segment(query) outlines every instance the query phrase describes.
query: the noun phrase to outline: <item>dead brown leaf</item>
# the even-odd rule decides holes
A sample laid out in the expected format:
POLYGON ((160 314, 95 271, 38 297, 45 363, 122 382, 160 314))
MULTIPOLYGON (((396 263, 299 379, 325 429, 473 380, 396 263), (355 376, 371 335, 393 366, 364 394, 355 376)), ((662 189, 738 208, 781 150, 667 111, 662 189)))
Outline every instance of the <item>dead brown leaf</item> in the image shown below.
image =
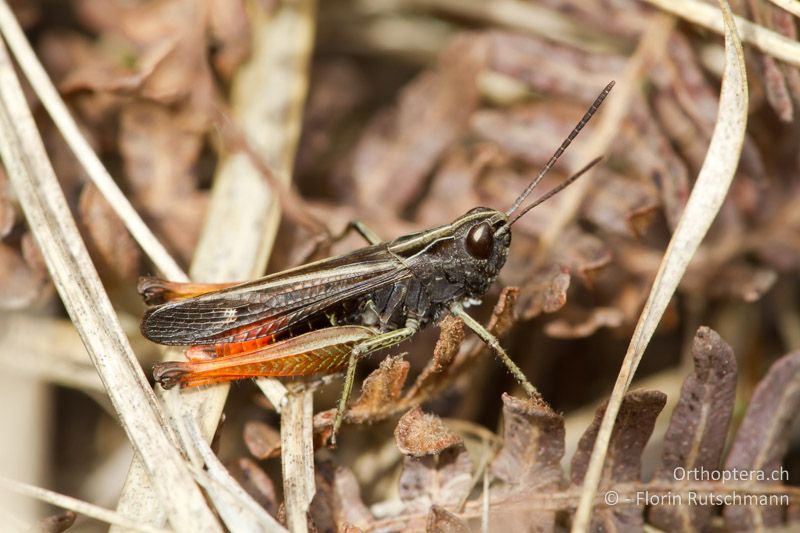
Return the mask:
POLYGON ((657 191, 653 185, 624 178, 619 175, 611 174, 598 185, 596 191, 588 200, 585 213, 587 219, 608 232, 640 238, 647 230, 654 217, 655 211, 660 205, 657 191))
POLYGON ((514 487, 539 491, 553 490, 559 488, 564 480, 560 464, 564 451, 565 430, 563 417, 553 411, 546 403, 535 400, 522 400, 503 393, 503 446, 491 464, 492 474, 514 487))
POLYGON ((432 505, 453 505, 462 499, 471 488, 471 473, 472 465, 463 444, 459 442, 437 454, 427 455, 418 457, 408 456, 404 457, 403 469, 401 474, 399 492, 406 509, 410 511, 427 512, 432 505))
POLYGON ((32 527, 29 531, 37 533, 61 533, 71 528, 74 524, 77 517, 76 513, 70 510, 64 510, 40 520, 36 525, 32 527))
POLYGON ((309 513, 316 529, 320 531, 341 531, 359 529, 367 529, 374 518, 371 513, 360 497, 360 490, 357 479, 351 471, 343 467, 334 468, 330 463, 323 461, 317 463, 315 480, 316 480, 317 491, 310 505, 309 513))
POLYGON ((467 523, 456 515, 444 508, 438 505, 432 505, 429 511, 426 526, 426 533, 467 533, 471 531, 467 523))
MULTIPOLYGON (((606 488, 621 482, 638 481, 641 475, 641 454, 652 433, 656 419, 666 403, 666 395, 658 391, 639 390, 630 392, 625 395, 615 423, 605 463, 600 486, 606 488)), ((641 529, 644 524, 642 514, 643 506, 631 502, 600 509, 594 516, 592 529, 614 530, 641 529)), ((605 404, 596 411, 594 419, 581 438, 571 464, 571 478, 573 485, 580 486, 586 473, 595 439, 605 412, 605 404)))
POLYGON ((407 397, 415 397, 427 394, 427 391, 433 389, 437 383, 447 378, 446 371, 451 365, 457 355, 465 336, 463 323, 459 318, 449 315, 439 323, 440 334, 431 359, 417 378, 408 393, 407 397))
MULTIPOLYGON (((207 34, 209 10, 208 2, 196 2, 189 0, 162 0, 139 5, 125 5, 121 3, 92 0, 80 0, 78 13, 83 22, 99 31, 115 34, 128 40, 141 51, 139 57, 139 73, 133 77, 138 84, 132 84, 129 89, 146 98, 167 104, 172 104, 190 99, 196 103, 196 113, 208 109, 213 91, 213 81, 206 53, 208 46, 207 34)), ((87 86, 95 81, 92 77, 86 77, 87 86)), ((109 90, 109 87, 96 86, 96 90, 109 90)))
POLYGON ((625 314, 620 310, 613 307, 595 307, 589 310, 581 310, 573 307, 570 319, 561 318, 555 319, 547 323, 544 328, 545 333, 551 337, 564 339, 577 338, 584 338, 592 335, 602 328, 618 328, 625 322, 625 314))
POLYGON ((405 455, 413 457, 420 457, 440 453, 446 449, 462 443, 462 438, 451 432, 436 415, 423 413, 420 407, 415 407, 402 416, 397 425, 394 433, 398 449, 405 455))
POLYGON ((239 483, 248 494, 272 516, 277 516, 278 510, 277 498, 273 482, 263 470, 254 462, 247 458, 240 458, 229 464, 227 468, 230 473, 239 483))
MULTIPOLYGON (((767 374, 760 382, 751 399, 746 413, 735 436, 725 464, 727 470, 758 472, 767 478, 756 483, 787 481, 782 478, 782 461, 788 449, 792 433, 792 423, 800 406, 800 352, 794 352, 784 356, 773 364, 767 374)), ((744 531, 759 527, 774 527, 782 523, 783 508, 770 505, 759 505, 745 506, 731 505, 725 507, 723 513, 727 527, 733 531, 744 531)))
MULTIPOLYGON (((669 427, 664 438, 664 447, 660 465, 653 479, 671 483, 681 483, 675 479, 677 469, 682 468, 687 471, 702 468, 712 472, 719 468, 734 405, 737 381, 736 359, 730 346, 725 343, 716 332, 706 327, 700 327, 695 335, 692 348, 694 371, 686 379, 682 387, 679 401, 672 413, 669 427)), ((704 530, 713 513, 713 507, 693 505, 689 506, 655 505, 650 507, 648 518, 651 523, 665 530, 704 530)))
POLYGON ((253 456, 261 460, 279 456, 281 448, 280 433, 275 429, 264 422, 251 420, 246 422, 243 431, 243 439, 248 449, 253 456))
POLYGON ((520 80, 538 91, 563 95, 585 102, 590 102, 596 97, 596 87, 602 87, 622 71, 625 60, 622 56, 598 54, 586 55, 568 47, 554 44, 544 39, 506 31, 491 31, 490 36, 490 54, 488 60, 490 68, 499 72, 520 80))
POLYGON ((358 423, 362 423, 368 420, 375 421, 381 419, 381 414, 387 412, 387 407, 397 402, 400 397, 410 366, 411 365, 400 356, 391 356, 384 359, 378 368, 369 375, 363 382, 361 395, 348 409, 346 415, 347 420, 358 423))
POLYGON ((46 272, 41 272, 36 268, 29 265, 20 252, 0 241, 0 307, 6 311, 23 309, 30 306, 39 300, 47 286, 48 278, 46 272))
POLYGON ((543 313, 554 313, 563 307, 567 300, 567 291, 570 285, 571 277, 567 268, 553 264, 541 269, 527 282, 520 288, 520 301, 521 317, 526 320, 531 319, 543 313))
POLYGON ((380 114, 370 125, 362 136, 354 155, 352 173, 362 205, 379 205, 392 212, 399 211, 419 195, 429 173, 444 151, 467 126, 471 114, 478 104, 479 98, 476 76, 485 63, 486 41, 478 35, 466 34, 454 40, 443 53, 435 68, 424 72, 403 91, 396 110, 380 114))
POLYGON ((82 192, 79 205, 80 221, 87 247, 100 274, 106 277, 114 276, 118 279, 130 282, 138 277, 140 265, 141 255, 139 248, 133 240, 122 222, 97 188, 92 184, 87 184, 82 192))
POLYGON ((514 312, 515 305, 520 292, 519 288, 515 287, 505 287, 501 292, 497 302, 493 308, 492 315, 487 325, 487 330, 497 337, 501 337, 510 331, 516 320, 514 312))

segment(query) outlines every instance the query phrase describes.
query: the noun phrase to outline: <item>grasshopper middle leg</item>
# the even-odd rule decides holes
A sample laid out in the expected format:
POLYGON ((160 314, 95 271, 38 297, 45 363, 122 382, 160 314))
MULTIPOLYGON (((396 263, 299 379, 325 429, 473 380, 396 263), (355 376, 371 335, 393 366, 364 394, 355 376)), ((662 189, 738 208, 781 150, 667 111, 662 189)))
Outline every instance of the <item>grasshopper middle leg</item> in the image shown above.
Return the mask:
POLYGON ((339 399, 333 425, 331 441, 332 445, 336 447, 336 438, 342 422, 347 402, 352 391, 355 376, 355 372, 358 360, 375 351, 393 346, 411 337, 419 330, 419 325, 416 319, 408 319, 404 328, 399 329, 380 334, 361 342, 352 348, 348 362, 342 393, 339 399))
POLYGON ((333 236, 332 241, 334 242, 338 242, 342 240, 352 232, 358 233, 368 244, 373 245, 383 242, 383 240, 374 231, 361 221, 357 219, 354 219, 349 222, 342 232, 337 235, 333 236))

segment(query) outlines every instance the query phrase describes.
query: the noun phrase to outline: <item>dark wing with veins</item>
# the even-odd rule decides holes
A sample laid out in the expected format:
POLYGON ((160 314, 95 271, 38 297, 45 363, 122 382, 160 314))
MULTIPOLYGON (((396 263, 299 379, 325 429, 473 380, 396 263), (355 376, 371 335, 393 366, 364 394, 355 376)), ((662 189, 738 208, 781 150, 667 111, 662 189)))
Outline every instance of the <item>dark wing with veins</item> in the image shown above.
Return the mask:
POLYGON ((169 345, 214 344, 239 340, 233 337, 248 329, 258 328, 258 336, 278 334, 311 317, 346 300, 363 296, 383 287, 409 278, 412 274, 388 249, 385 243, 357 250, 351 253, 313 263, 245 283, 191 298, 174 301, 151 308, 143 318, 141 330, 145 337, 157 343, 169 345))

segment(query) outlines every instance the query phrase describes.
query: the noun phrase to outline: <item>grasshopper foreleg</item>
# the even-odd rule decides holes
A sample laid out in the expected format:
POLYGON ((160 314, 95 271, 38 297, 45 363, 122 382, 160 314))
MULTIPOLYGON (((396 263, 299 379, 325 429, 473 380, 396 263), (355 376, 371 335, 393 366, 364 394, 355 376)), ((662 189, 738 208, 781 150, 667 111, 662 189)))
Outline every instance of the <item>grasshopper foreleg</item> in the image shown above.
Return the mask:
POLYGON ((456 304, 451 307, 451 312, 456 316, 462 319, 465 325, 480 337, 495 353, 498 357, 505 365, 529 396, 537 398, 541 396, 537 389, 529 382, 524 374, 521 370, 513 361, 501 346, 497 338, 489 332, 478 322, 467 313, 460 304, 456 304))
POLYGON ((336 414, 334 419, 331 440, 332 445, 336 447, 336 438, 342 422, 347 402, 352 391, 355 376, 355 372, 358 360, 375 351, 393 346, 413 336, 419 329, 419 322, 414 319, 408 319, 405 327, 377 335, 361 342, 351 349, 342 392, 338 401, 336 414))

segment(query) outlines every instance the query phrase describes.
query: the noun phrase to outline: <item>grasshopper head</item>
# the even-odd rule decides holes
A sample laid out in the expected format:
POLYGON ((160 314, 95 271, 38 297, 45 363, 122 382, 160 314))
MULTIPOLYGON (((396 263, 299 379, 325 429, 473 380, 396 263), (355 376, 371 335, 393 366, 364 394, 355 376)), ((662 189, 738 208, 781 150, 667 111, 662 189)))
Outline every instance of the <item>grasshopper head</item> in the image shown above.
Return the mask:
POLYGON ((584 126, 591 118, 614 86, 613 80, 603 90, 577 125, 549 160, 514 202, 510 209, 504 212, 489 208, 480 207, 471 210, 455 221, 454 226, 456 244, 456 257, 464 273, 467 296, 476 297, 483 295, 496 278, 506 260, 511 240, 511 226, 533 208, 559 192, 572 183, 598 163, 603 158, 596 158, 579 171, 523 208, 523 203, 540 182, 584 126))
POLYGON ((460 269, 464 272, 467 291, 470 297, 477 297, 482 296, 497 277, 506 260, 511 241, 511 235, 510 231, 500 232, 501 228, 508 227, 508 216, 501 211, 483 207, 479 207, 471 210, 457 220, 454 225, 454 236, 455 256, 460 265, 460 269))

